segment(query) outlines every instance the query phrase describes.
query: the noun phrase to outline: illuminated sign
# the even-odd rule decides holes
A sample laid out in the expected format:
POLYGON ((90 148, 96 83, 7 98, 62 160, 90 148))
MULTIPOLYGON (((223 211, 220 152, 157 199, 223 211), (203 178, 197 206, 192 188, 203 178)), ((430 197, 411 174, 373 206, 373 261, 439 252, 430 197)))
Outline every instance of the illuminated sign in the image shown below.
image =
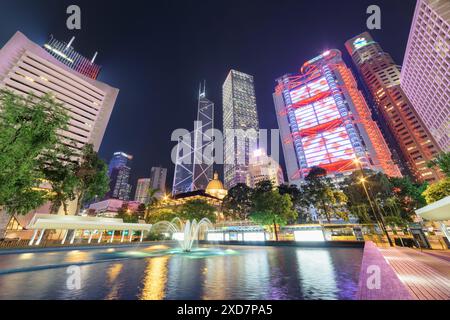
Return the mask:
POLYGON ((294 237, 296 242, 321 242, 325 241, 324 234, 323 236, 323 231, 320 229, 314 229, 308 230, 304 229, 306 230, 295 230, 294 233, 294 237))
POLYGON ((359 49, 367 45, 368 45, 368 41, 364 38, 357 38, 353 43, 353 44, 355 48, 355 49, 359 49))

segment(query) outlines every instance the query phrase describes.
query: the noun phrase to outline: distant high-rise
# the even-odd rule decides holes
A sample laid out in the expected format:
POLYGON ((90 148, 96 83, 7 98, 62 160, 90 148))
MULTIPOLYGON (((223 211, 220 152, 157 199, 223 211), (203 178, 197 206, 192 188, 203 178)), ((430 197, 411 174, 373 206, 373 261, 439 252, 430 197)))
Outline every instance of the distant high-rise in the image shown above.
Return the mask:
POLYGON ((158 192, 156 193, 156 197, 160 198, 164 196, 166 192, 166 182, 167 170, 166 168, 158 167, 153 167, 151 168, 150 179, 150 187, 153 189, 158 189, 158 192))
POLYGON ((440 174, 436 170, 428 168, 427 162, 435 157, 440 150, 437 144, 416 112, 413 106, 400 86, 400 66, 396 65, 391 56, 382 50, 379 44, 375 42, 369 33, 365 32, 347 41, 345 45, 371 94, 379 111, 399 146, 403 156, 407 163, 410 170, 419 181, 433 182, 440 179, 440 174))
POLYGON ((305 63, 301 69, 301 74, 286 75, 278 79, 278 84, 273 95, 278 122, 283 144, 283 149, 289 183, 301 185, 312 167, 319 166, 325 169, 328 175, 337 178, 345 174, 359 169, 360 165, 365 168, 382 171, 391 176, 401 176, 399 169, 392 161, 391 154, 379 129, 372 119, 370 111, 363 96, 357 87, 356 81, 352 74, 343 61, 339 50, 328 50, 321 55, 305 63))
POLYGON ((441 149, 445 151, 450 151, 450 0, 418 0, 410 33, 401 73, 401 86, 418 114, 441 149))
POLYGON ((30 93, 40 96, 46 93, 52 93, 58 102, 62 104, 67 111, 70 117, 67 129, 60 132, 61 137, 74 143, 76 149, 81 150, 84 145, 90 143, 94 145, 94 150, 98 151, 107 125, 118 94, 118 90, 103 83, 83 76, 59 61, 40 46, 34 43, 21 33, 17 32, 0 51, 0 87, 8 89, 22 95, 30 93))
POLYGON ((95 53, 92 59, 89 59, 76 52, 72 46, 71 46, 75 38, 76 37, 72 37, 69 43, 57 40, 51 35, 48 41, 44 46, 44 49, 59 61, 76 71, 83 75, 93 79, 97 78, 100 71, 100 66, 94 63, 97 53, 95 53))
POLYGON ((109 164, 108 172, 110 179, 110 190, 107 195, 107 198, 113 198, 128 201, 130 198, 131 186, 129 183, 130 171, 131 173, 130 163, 133 157, 132 156, 122 152, 115 152, 109 164))
POLYGON ((208 149, 212 150, 212 145, 214 142, 212 138, 212 131, 214 127, 214 103, 206 98, 206 89, 204 84, 199 90, 198 101, 197 118, 194 124, 194 131, 179 139, 177 146, 175 168, 172 192, 173 195, 197 190, 205 190, 208 184, 213 179, 213 162, 212 155, 208 155, 208 149))
POLYGON ((148 192, 150 185, 150 178, 140 178, 142 179, 138 179, 135 194, 135 196, 134 200, 139 202, 142 203, 147 203, 148 199, 148 192))
POLYGON ((255 145, 251 140, 256 140, 256 135, 259 130, 259 124, 257 111, 253 76, 231 69, 223 85, 223 130, 225 146, 224 149, 224 176, 225 188, 229 189, 239 183, 247 183, 249 155, 255 145), (238 130, 232 135, 229 130, 238 130))
POLYGON ((274 186, 278 186, 284 183, 284 178, 282 170, 278 162, 273 159, 267 155, 266 151, 262 149, 258 149, 253 151, 250 155, 250 159, 248 171, 248 185, 253 188, 260 182, 267 180, 271 181, 274 186))

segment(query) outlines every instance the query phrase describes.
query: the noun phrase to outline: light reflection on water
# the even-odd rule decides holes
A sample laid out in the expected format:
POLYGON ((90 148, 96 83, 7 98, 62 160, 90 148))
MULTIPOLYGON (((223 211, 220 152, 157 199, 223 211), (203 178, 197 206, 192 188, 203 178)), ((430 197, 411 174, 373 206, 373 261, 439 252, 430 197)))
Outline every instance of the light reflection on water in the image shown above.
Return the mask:
POLYGON ((47 253, 43 252, 0 255, 0 299, 141 299, 148 300, 171 299, 351 299, 355 298, 363 250, 350 248, 326 248, 266 247, 204 247, 187 254, 165 245, 126 248, 64 251, 47 253), (68 290, 66 284, 68 275, 66 271, 69 264, 80 264, 81 271, 82 287, 78 290, 68 290))

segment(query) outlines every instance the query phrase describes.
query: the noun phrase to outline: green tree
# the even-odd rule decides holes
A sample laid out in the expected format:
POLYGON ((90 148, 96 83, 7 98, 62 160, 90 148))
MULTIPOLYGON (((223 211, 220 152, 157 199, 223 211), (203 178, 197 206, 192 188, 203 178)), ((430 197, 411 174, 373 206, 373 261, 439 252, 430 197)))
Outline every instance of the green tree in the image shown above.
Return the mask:
POLYGON ((291 185, 283 184, 278 187, 278 190, 281 195, 288 194, 290 197, 294 207, 298 214, 298 220, 301 222, 306 222, 309 216, 309 211, 310 203, 304 191, 299 189, 298 189, 296 185, 291 185))
POLYGON ((321 210, 329 222, 331 221, 331 217, 334 212, 333 207, 337 202, 335 197, 336 191, 332 184, 330 179, 326 175, 326 170, 320 167, 312 167, 309 173, 305 178, 306 182, 304 189, 309 202, 314 205, 315 208, 321 210))
POLYGON ((224 215, 231 218, 236 219, 243 220, 247 220, 252 208, 252 196, 253 190, 245 184, 240 183, 228 190, 228 193, 223 200, 222 206, 224 215))
POLYGON ((61 104, 56 103, 53 97, 49 94, 38 97, 31 95, 23 97, 6 90, 0 90, 0 206, 4 207, 9 214, 25 214, 43 204, 47 193, 39 187, 44 177, 39 169, 41 161, 39 155, 45 150, 52 149, 58 140, 57 131, 67 128, 68 116, 61 104))
POLYGON ((146 223, 149 223, 154 224, 161 221, 170 221, 177 217, 177 213, 174 209, 168 208, 154 208, 149 211, 147 216, 146 217, 146 223))
POLYGON ((423 196, 424 196, 428 204, 438 201, 448 196, 450 196, 450 177, 448 177, 427 187, 427 189, 423 192, 423 196))
POLYGON ((136 213, 129 209, 129 206, 127 202, 125 202, 121 207, 118 211, 117 217, 122 219, 125 223, 138 223, 138 216, 136 213))
POLYGON ((77 156, 73 148, 62 143, 58 143, 54 149, 44 151, 40 156, 41 162, 40 169, 44 176, 51 186, 51 192, 48 193, 47 198, 52 202, 51 213, 57 214, 61 206, 63 206, 64 213, 68 216, 68 202, 76 199, 76 190, 79 184, 79 180, 76 174, 77 163, 75 159, 77 156))
POLYGON ((207 218, 212 222, 216 222, 216 208, 208 203, 207 201, 199 199, 196 199, 187 201, 180 206, 176 211, 179 218, 183 220, 191 220, 195 219, 198 221, 203 218, 207 218))
POLYGON ((444 174, 448 177, 450 177, 450 152, 443 152, 445 153, 440 153, 435 159, 428 162, 428 167, 432 168, 435 167, 439 167, 444 174))
POLYGON ((75 169, 75 174, 78 179, 77 189, 76 187, 77 204, 76 213, 79 213, 82 203, 85 202, 90 201, 97 197, 103 197, 109 190, 109 178, 107 172, 107 164, 101 159, 96 151, 94 151, 92 144, 86 144, 82 150, 81 158, 75 169))
POLYGON ((291 220, 295 220, 297 217, 297 212, 294 210, 292 201, 288 194, 281 195, 278 190, 270 190, 270 191, 258 194, 254 199, 254 205, 249 218, 256 223, 261 225, 272 226, 275 238, 278 242, 278 237, 277 226, 282 226, 287 224, 291 220))
POLYGON ((160 189, 155 189, 151 187, 149 187, 147 191, 147 196, 145 205, 146 205, 145 217, 147 217, 153 209, 158 205, 159 201, 159 200, 156 195, 159 190, 160 189))

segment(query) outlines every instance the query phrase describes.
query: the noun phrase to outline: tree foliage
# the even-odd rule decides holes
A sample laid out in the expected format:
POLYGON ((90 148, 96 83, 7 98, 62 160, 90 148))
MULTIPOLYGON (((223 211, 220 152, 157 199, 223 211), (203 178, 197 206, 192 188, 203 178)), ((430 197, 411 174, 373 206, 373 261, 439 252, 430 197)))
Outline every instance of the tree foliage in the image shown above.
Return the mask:
POLYGON ((52 150, 58 142, 57 130, 66 129, 69 117, 61 104, 56 103, 53 97, 49 94, 38 97, 31 95, 23 97, 1 89, 0 97, 0 206, 4 206, 9 214, 24 214, 42 205, 45 201, 46 192, 38 187, 45 175, 40 170, 42 162, 40 155, 45 150, 52 150))
POLYGON ((423 192, 423 196, 424 196, 428 204, 438 201, 448 196, 450 196, 450 177, 448 177, 444 179, 431 185, 423 192))
POLYGON ((254 203, 250 217, 251 220, 258 224, 272 226, 274 231, 276 240, 278 240, 277 226, 281 226, 285 225, 290 221, 297 219, 297 212, 294 210, 291 198, 288 194, 281 195, 278 190, 269 190, 267 191, 258 193, 254 198, 254 203))
POLYGON ((216 208, 208 203, 207 201, 199 199, 196 199, 187 201, 177 208, 176 212, 178 217, 183 220, 191 220, 195 219, 198 221, 203 218, 207 218, 212 222, 216 222, 216 208))
POLYGON ((442 172, 448 177, 450 177, 450 152, 443 152, 445 153, 441 153, 433 160, 432 160, 428 163, 428 167, 432 168, 435 167, 439 167, 442 172))
POLYGON ((78 179, 75 192, 77 197, 77 203, 76 214, 80 211, 82 203, 85 202, 90 201, 97 197, 103 197, 109 190, 109 178, 107 172, 108 169, 106 163, 101 159, 96 151, 94 151, 92 144, 87 144, 82 148, 81 158, 74 168, 76 178, 78 179))
POLYGON ((252 189, 245 184, 240 183, 235 186, 229 190, 227 196, 223 200, 223 212, 226 217, 243 220, 247 220, 252 208, 252 201, 253 193, 252 189))

